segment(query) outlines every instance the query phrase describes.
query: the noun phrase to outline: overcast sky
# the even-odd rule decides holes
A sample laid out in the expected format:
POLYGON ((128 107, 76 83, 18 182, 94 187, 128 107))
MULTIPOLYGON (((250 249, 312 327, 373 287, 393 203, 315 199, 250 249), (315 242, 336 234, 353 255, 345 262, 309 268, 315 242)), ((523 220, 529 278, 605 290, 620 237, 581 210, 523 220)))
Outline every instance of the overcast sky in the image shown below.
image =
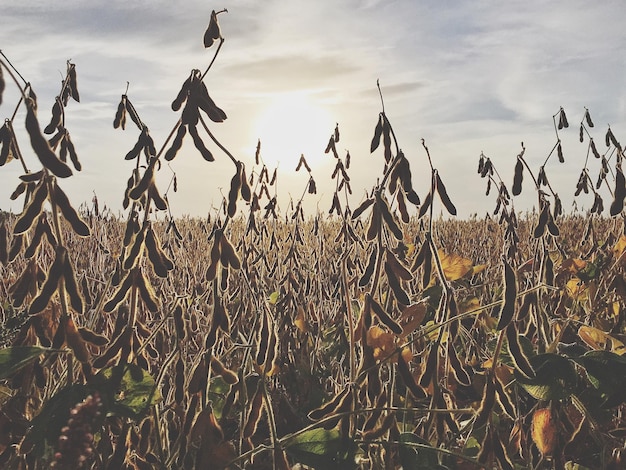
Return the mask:
MULTIPOLYGON (((516 158, 523 140, 528 161, 536 173, 556 141, 552 117, 563 106, 571 126, 561 134, 566 164, 551 159, 545 170, 567 208, 571 207, 575 186, 587 153, 587 143, 578 142, 578 127, 587 106, 596 125, 592 131, 601 153, 608 124, 619 140, 626 130, 625 34, 623 24, 626 7, 622 0, 598 2, 577 0, 473 1, 356 0, 340 1, 225 0, 221 3, 194 0, 24 1, 2 6, 0 48, 39 95, 39 118, 45 126, 68 59, 76 64, 81 103, 72 102, 66 110, 66 122, 84 169, 61 184, 75 203, 90 202, 93 194, 117 213, 133 164, 123 159, 137 139, 138 131, 129 125, 125 131, 113 129, 112 122, 120 97, 130 82, 128 95, 160 148, 179 116, 169 106, 192 68, 206 69, 216 47, 205 49, 201 41, 212 10, 229 9, 218 17, 225 43, 205 81, 213 99, 228 115, 226 122, 210 126, 216 137, 252 171, 257 140, 272 132, 261 120, 285 96, 304 99, 317 120, 309 133, 319 139, 318 148, 302 140, 302 150, 285 136, 286 155, 280 157, 279 194, 284 208, 290 195, 298 199, 307 185, 307 175, 294 172, 300 152, 317 164, 312 168, 319 194, 306 197, 309 213, 329 210, 333 193, 330 177, 335 162, 322 152, 337 122, 341 131, 340 154, 350 151, 354 209, 382 174, 383 154, 369 155, 369 147, 381 105, 375 81, 380 80, 387 114, 402 148, 410 162, 416 189, 422 199, 428 191, 429 171, 420 139, 424 138, 461 217, 494 209, 495 193, 485 197, 486 182, 476 173, 480 152, 490 157, 505 182, 510 185, 516 158)), ((212 145, 217 162, 206 163, 188 141, 170 167, 163 166, 157 177, 163 192, 175 171, 180 189, 168 195, 174 215, 204 215, 221 202, 220 188, 227 193, 234 165, 212 145)), ((1 168, 0 209, 22 210, 7 197, 18 182, 20 167, 14 162, 1 168)), ((523 194, 514 200, 517 211, 531 209, 537 198, 526 179, 523 194)), ((302 116, 286 115, 275 126, 297 135, 302 116)), ((14 85, 9 82, 0 114, 9 118, 15 104, 14 85)), ((592 206, 592 196, 577 197, 579 208, 592 206)), ((590 161, 591 176, 598 175, 598 161, 590 161)), ((33 155, 26 152, 32 167, 37 167, 33 155)), ((288 111, 273 115, 278 122, 288 111)))

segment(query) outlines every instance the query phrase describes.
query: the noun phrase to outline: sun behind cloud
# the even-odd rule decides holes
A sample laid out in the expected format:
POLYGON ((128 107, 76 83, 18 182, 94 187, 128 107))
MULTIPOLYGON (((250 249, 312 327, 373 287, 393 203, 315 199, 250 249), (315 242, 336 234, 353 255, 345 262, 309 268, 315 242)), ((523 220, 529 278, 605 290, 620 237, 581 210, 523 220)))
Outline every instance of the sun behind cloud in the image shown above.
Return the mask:
POLYGON ((311 167, 319 166, 325 158, 324 151, 329 137, 333 132, 335 124, 330 114, 324 107, 313 100, 308 92, 286 92, 276 94, 268 99, 268 105, 261 113, 255 124, 255 130, 258 137, 261 141, 261 155, 266 165, 271 168, 278 166, 284 170, 295 169, 301 154, 304 154, 311 167))

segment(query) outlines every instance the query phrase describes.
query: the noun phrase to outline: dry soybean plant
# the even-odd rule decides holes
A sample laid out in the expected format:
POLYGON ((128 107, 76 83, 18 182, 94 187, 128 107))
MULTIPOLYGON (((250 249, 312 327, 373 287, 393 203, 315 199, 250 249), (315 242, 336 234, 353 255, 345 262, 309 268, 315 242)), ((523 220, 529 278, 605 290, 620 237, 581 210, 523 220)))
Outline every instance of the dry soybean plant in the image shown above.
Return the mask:
POLYGON ((496 209, 483 219, 455 220, 454 188, 449 192, 424 140, 421 155, 404 155, 386 110, 380 85, 381 105, 367 157, 339 155, 340 125, 331 130, 325 153, 334 160, 332 204, 328 210, 306 215, 303 201, 316 193, 319 180, 302 154, 295 169, 309 175, 300 197, 280 208, 278 172, 265 164, 260 140, 248 166, 220 143, 213 129, 228 116, 211 98, 204 82, 224 43, 218 18, 225 10, 212 12, 202 43, 215 52, 206 70, 191 69, 171 104, 177 120, 159 148, 141 111, 132 104, 128 83, 112 121, 119 131, 137 130, 137 142, 123 158, 135 163, 123 196, 124 217, 100 209, 95 195, 91 207, 75 205, 62 190, 63 180, 82 168, 65 122, 79 99, 76 65, 70 62, 46 127, 40 125, 37 98, 31 86, 3 53, 0 59, 0 106, 6 81, 18 90, 17 100, 0 130, 0 165, 19 164, 23 170, 11 199, 24 198, 22 214, 0 213, 1 310, 0 393, 0 463, 3 468, 205 469, 373 468, 458 469, 499 468, 622 468, 626 378, 624 303, 626 298, 623 149, 609 126, 605 136, 606 149, 602 155, 593 138, 593 120, 585 107, 578 134, 588 148, 574 197, 594 196, 588 214, 565 213, 547 175, 553 156, 565 165, 562 139, 570 124, 562 107, 553 117, 556 142, 535 174, 523 143, 515 161, 512 185, 502 180, 492 159, 481 153, 477 172, 487 183, 487 195, 497 186, 496 209), (205 164, 227 157, 234 167, 228 192, 204 219, 172 217, 168 195, 178 189, 174 160, 190 140, 205 164), (359 157, 379 161, 382 169, 364 198, 352 209, 351 167, 359 157), (517 214, 513 201, 531 181, 537 194, 536 211, 517 214), (415 188, 411 170, 422 163, 430 169, 430 185, 415 188), (164 169, 173 173, 165 190, 157 186, 155 174, 164 169), (608 217, 603 216, 605 192, 612 198, 608 217), (597 182, 590 178, 595 160, 600 162, 597 182), (450 218, 434 217, 439 203, 450 218))

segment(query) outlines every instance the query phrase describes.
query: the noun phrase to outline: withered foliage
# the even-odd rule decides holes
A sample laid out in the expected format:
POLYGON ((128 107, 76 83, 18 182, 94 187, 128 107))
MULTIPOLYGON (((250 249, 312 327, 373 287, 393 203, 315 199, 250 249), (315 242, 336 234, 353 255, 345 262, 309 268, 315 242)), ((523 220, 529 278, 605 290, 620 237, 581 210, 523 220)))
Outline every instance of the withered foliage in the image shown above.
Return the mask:
MULTIPOLYGON (((591 134, 593 122, 586 108, 578 129, 581 143, 587 141, 587 155, 576 188, 576 197, 593 197, 589 213, 566 215, 548 177, 552 161, 566 162, 561 135, 570 126, 563 107, 552 117, 557 140, 536 172, 526 157, 523 143, 516 159, 510 189, 487 156, 481 153, 477 172, 487 183, 487 197, 495 187, 495 210, 483 218, 454 219, 462 189, 443 183, 449 174, 438 169, 424 140, 422 155, 403 154, 382 101, 370 145, 371 156, 354 158, 340 150, 340 126, 330 129, 325 154, 334 161, 330 210, 305 215, 303 202, 317 193, 316 175, 303 154, 294 171, 306 171, 302 195, 281 208, 277 187, 280 173, 265 166, 260 139, 252 156, 238 159, 221 144, 211 129, 227 116, 209 95, 204 79, 208 71, 190 70, 170 108, 178 114, 170 134, 159 147, 125 89, 113 120, 113 128, 138 134, 136 142, 123 158, 135 163, 123 194, 124 217, 100 208, 95 195, 91 206, 75 206, 59 181, 81 168, 64 116, 79 100, 76 66, 70 62, 47 124, 41 131, 37 98, 30 84, 17 83, 25 113, 24 134, 13 130, 22 124, 10 117, 0 128, 0 165, 21 163, 24 173, 10 199, 24 198, 21 214, 0 213, 1 334, 0 363, 0 466, 4 468, 192 468, 293 468, 297 463, 316 468, 556 468, 622 468, 626 364, 625 360, 626 234, 623 211, 626 195, 620 143, 610 127, 605 135, 606 150, 600 154, 591 134), (226 195, 205 219, 173 218, 168 197, 179 189, 173 159, 182 157, 187 134, 209 167, 216 158, 229 158, 234 169, 226 195), (381 164, 374 184, 355 205, 351 175, 355 166, 381 164), (512 199, 533 183, 538 202, 533 213, 516 214, 512 199), (429 185, 418 187, 413 176, 419 167, 429 168, 429 185), (610 218, 603 217, 603 187, 611 192, 610 218), (173 172, 164 192, 156 177, 163 170, 173 172), (600 168, 597 183, 593 184, 589 154, 600 168)), ((218 56, 224 37, 214 10, 202 42, 218 56)), ((6 77, 11 63, 0 59, 0 105, 6 77)))

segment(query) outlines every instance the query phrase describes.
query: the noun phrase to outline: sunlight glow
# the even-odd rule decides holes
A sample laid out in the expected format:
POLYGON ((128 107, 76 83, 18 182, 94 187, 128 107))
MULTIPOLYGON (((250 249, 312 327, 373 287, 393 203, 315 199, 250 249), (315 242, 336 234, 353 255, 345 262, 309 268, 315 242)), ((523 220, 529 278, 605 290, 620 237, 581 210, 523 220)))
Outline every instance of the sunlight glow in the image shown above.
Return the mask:
POLYGON ((261 114, 255 126, 256 133, 261 142, 261 157, 269 169, 279 164, 280 169, 289 171, 295 170, 301 154, 304 154, 307 161, 312 168, 320 165, 329 156, 324 154, 324 150, 335 126, 329 112, 315 103, 307 92, 279 93, 269 101, 269 105, 261 114))

